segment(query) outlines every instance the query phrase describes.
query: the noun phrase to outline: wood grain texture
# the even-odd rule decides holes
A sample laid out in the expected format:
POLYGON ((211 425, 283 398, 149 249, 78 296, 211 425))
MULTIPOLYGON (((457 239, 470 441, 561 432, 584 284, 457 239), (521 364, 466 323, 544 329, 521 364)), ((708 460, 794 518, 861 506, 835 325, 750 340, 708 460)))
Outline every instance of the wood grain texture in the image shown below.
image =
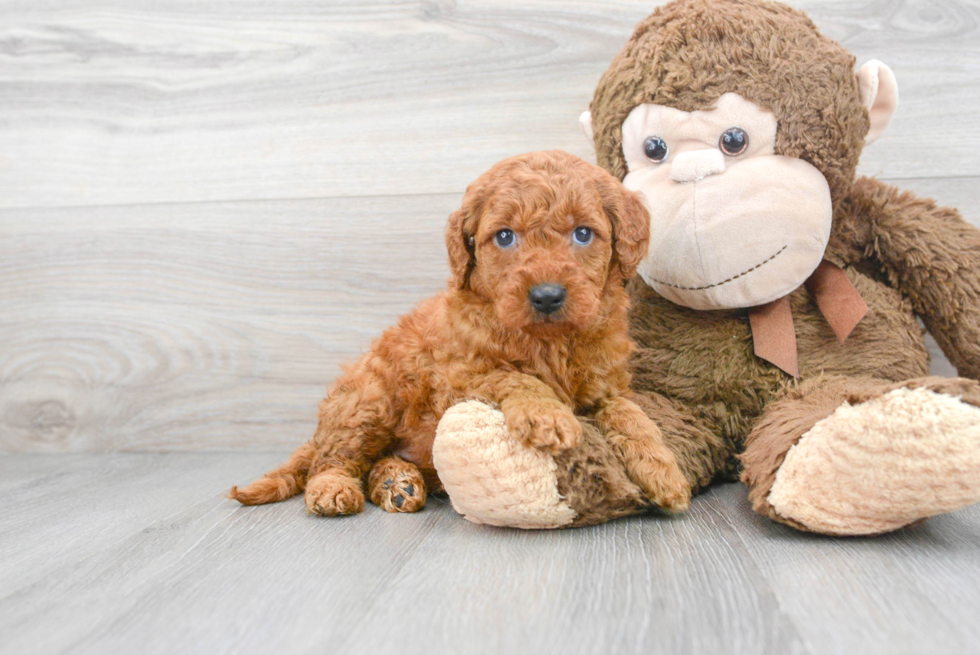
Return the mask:
POLYGON ((0 449, 11 451, 57 451, 182 448, 201 449, 296 444, 312 434, 317 404, 329 382, 400 314, 444 286, 449 274, 442 234, 447 215, 459 205, 459 196, 398 197, 101 208, 13 210, 0 213, 0 354, 0 449))
MULTIPOLYGON (((103 0, 78 5, 56 0, 4 3, 0 16, 0 207, 64 206, 393 194, 456 193, 497 159, 526 151, 559 147, 587 157, 591 152, 576 122, 603 70, 639 21, 658 3, 650 0, 547 2, 357 0, 208 3, 150 0, 138 4, 103 0)), ((808 11, 823 30, 852 50, 861 62, 877 57, 895 68, 902 92, 902 105, 887 137, 867 151, 861 170, 895 178, 980 175, 980 139, 971 128, 980 105, 980 6, 976 0, 801 0, 790 3, 808 11)))
MULTIPOLYGON (((0 452, 254 448, 293 445, 310 435, 322 389, 401 313, 442 286, 447 275, 441 229, 467 183, 499 157, 538 148, 562 147, 588 156, 576 119, 604 67, 651 5, 647 2, 491 3, 336 2, 90 3, 81 9, 58 0, 5 3, 0 9, 0 296, 0 452)), ((862 170, 957 206, 980 225, 980 148, 966 118, 980 107, 977 2, 916 2, 802 2, 821 27, 864 59, 877 55, 897 67, 904 103, 889 132, 866 153, 862 170)), ((935 373, 954 373, 933 343, 935 373)))
POLYGON ((980 506, 931 519, 919 525, 881 537, 838 539, 803 534, 765 520, 751 511, 740 490, 726 489, 734 503, 726 503, 733 525, 764 577, 772 583, 773 592, 782 610, 795 623, 814 652, 859 653, 980 653, 980 626, 975 619, 980 600, 975 594, 980 587, 980 506))
POLYGON ((973 507, 882 538, 841 540, 813 537, 785 529, 752 514, 740 485, 719 486, 696 498, 689 513, 672 519, 649 515, 578 530, 529 532, 470 525, 436 497, 420 515, 389 515, 372 506, 355 518, 327 519, 306 515, 300 500, 246 509, 220 496, 230 483, 246 480, 279 461, 283 453, 116 454, 0 457, 0 480, 16 470, 21 482, 0 492, 0 654, 84 653, 397 652, 407 655, 438 653, 691 653, 772 654, 977 652, 980 635, 974 615, 980 599, 980 511, 973 507))
MULTIPOLYGON (((399 315, 443 285, 447 272, 441 229, 468 182, 502 156, 556 147, 590 157, 576 120, 610 59, 656 2, 323 0, 209 2, 16 0, 0 5, 0 453, 234 449, 235 453, 132 453, 0 455, 0 655, 30 653, 450 652, 801 653, 979 652, 980 510, 976 506, 879 539, 830 540, 795 533, 751 514, 740 485, 719 486, 696 498, 688 515, 668 520, 651 515, 575 531, 532 533, 473 526, 436 497, 419 516, 390 516, 372 507, 359 518, 328 520, 307 516, 300 501, 247 509, 223 499, 223 492, 275 465, 287 452, 246 453, 247 449, 290 448, 311 434, 323 386, 399 315)), ((980 3, 976 0, 792 1, 863 61, 878 57, 896 69, 903 103, 887 134, 863 156, 861 170, 952 205, 980 226, 980 137, 972 125, 980 107, 980 3)), ((941 355, 932 370, 953 374, 941 355)))
MULTIPOLYGON (((261 448, 296 445, 313 433, 316 406, 329 382, 403 312, 444 286, 448 271, 442 233, 447 215, 459 205, 459 194, 446 195, 77 208, 43 208, 0 212, 0 452, 49 452, 107 450, 178 450, 261 448)), ((949 200, 980 225, 980 177, 945 180, 915 179, 902 184, 921 194, 949 200)), ((931 340, 934 373, 952 375, 956 373, 931 340)))

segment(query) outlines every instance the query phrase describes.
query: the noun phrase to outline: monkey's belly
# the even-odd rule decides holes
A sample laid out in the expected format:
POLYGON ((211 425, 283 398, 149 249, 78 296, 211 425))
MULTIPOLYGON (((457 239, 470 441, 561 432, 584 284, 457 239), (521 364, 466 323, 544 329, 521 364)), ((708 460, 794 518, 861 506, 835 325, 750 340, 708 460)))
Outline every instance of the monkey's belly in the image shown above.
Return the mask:
MULTIPOLYGON (((741 442, 764 406, 794 382, 793 378, 755 355, 746 311, 697 311, 666 301, 638 279, 631 282, 631 334, 639 348, 634 360, 633 388, 639 391, 653 391, 687 404, 709 424, 737 442, 741 442)), ((868 313, 842 345, 803 286, 790 295, 802 379, 822 375, 867 376, 896 381, 927 375, 929 363, 922 332, 914 317, 909 302, 896 291, 849 268, 845 271, 870 308, 868 313)))

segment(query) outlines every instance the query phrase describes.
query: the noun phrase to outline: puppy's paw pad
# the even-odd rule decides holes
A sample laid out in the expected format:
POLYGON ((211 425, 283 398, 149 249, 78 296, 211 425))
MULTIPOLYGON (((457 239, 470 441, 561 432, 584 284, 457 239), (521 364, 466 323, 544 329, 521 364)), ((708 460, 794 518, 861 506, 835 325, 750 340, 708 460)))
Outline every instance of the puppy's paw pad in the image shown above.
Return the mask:
POLYGON ((339 476, 331 476, 311 479, 306 491, 305 498, 306 505, 309 512, 325 516, 333 516, 355 514, 363 511, 365 499, 357 480, 339 476))
POLYGON ((375 488, 372 494, 372 501, 387 512, 403 512, 407 513, 416 512, 422 509, 425 503, 427 495, 426 487, 420 475, 409 473, 403 473, 391 478, 387 478, 375 488))

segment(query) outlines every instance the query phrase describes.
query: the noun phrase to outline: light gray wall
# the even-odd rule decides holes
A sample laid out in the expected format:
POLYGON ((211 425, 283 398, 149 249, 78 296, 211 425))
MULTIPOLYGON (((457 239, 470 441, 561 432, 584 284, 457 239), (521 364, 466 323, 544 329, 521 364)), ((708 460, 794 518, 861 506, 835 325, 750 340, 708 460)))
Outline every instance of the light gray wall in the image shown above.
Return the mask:
MULTIPOLYGON (((310 436, 323 387, 401 313, 442 286, 447 275, 441 229, 466 185, 498 159, 530 150, 558 148, 592 158, 577 121, 606 65, 654 2, 430 2, 376 1, 90 2, 78 7, 62 0, 24 1, 0 5, 0 451, 58 451, 256 449, 293 445, 310 436)), ((800 2, 826 33, 841 40, 863 61, 878 57, 895 68, 903 102, 889 132, 865 154, 861 170, 958 206, 974 221, 980 220, 980 11, 976 2, 800 2)), ((952 372, 941 359, 934 370, 952 372)))

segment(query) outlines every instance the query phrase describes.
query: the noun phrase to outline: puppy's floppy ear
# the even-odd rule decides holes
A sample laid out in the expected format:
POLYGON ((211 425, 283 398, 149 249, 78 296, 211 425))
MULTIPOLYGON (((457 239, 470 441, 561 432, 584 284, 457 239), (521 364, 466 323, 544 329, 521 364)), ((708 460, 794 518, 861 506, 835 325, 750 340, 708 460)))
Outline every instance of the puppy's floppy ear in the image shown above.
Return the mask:
POLYGON ((647 253, 650 236, 650 217, 638 194, 628 190, 616 179, 609 176, 600 186, 604 209, 611 221, 613 230, 613 244, 614 256, 610 266, 618 266, 624 279, 632 278, 638 266, 647 253))
POLYGON ((474 247, 472 234, 467 233, 466 226, 472 221, 466 221, 468 214, 465 207, 452 213, 448 219, 446 231, 446 242, 449 258, 449 262, 455 288, 461 290, 468 287, 469 277, 475 265, 474 247))

